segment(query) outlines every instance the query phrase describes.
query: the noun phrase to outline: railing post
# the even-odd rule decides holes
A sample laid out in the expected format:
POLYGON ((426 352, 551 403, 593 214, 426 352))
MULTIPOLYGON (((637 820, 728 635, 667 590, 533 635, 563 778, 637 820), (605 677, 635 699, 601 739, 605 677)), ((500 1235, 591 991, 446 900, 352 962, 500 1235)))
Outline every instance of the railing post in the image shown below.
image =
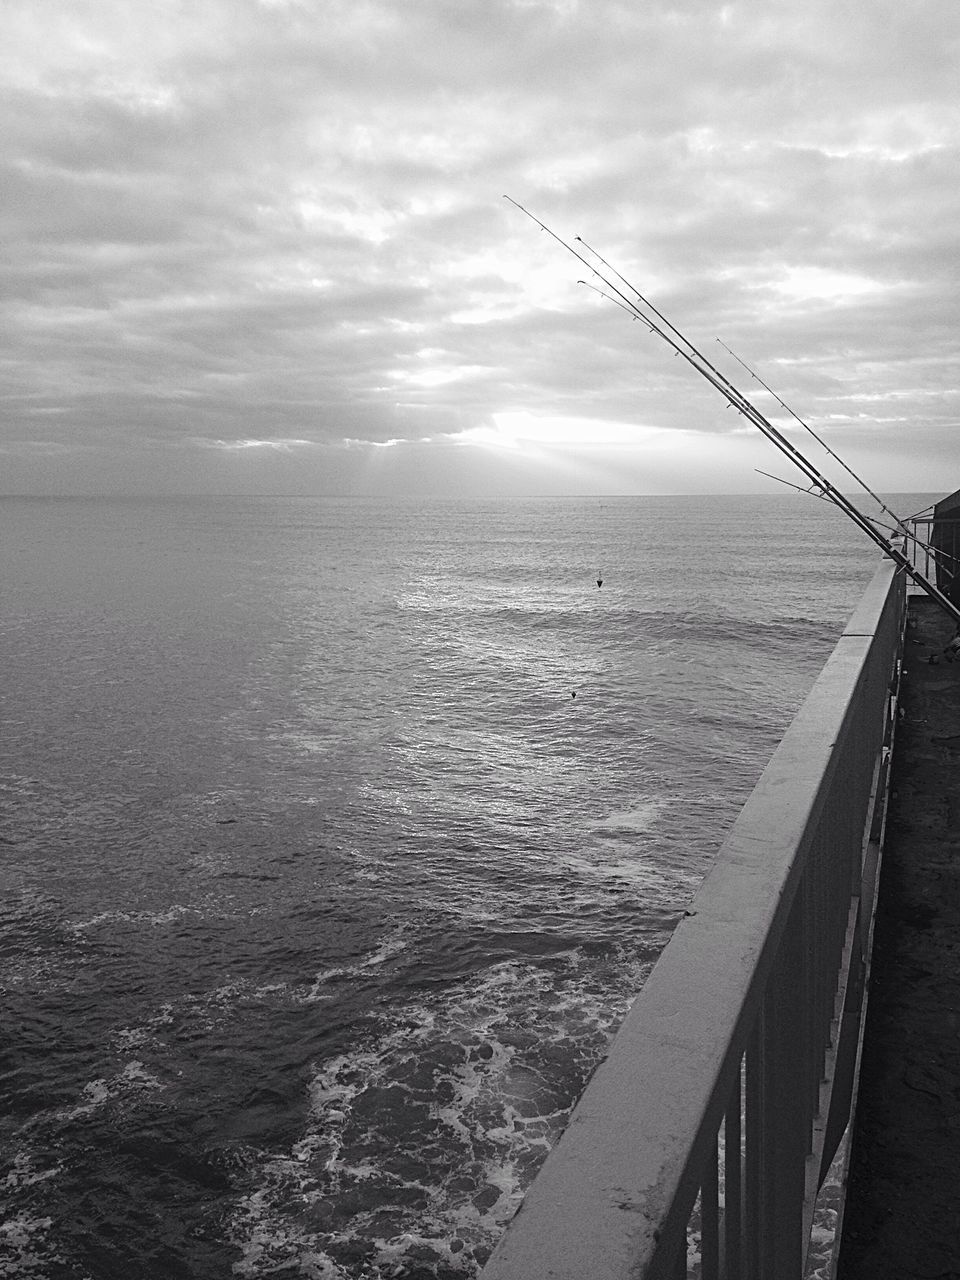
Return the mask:
POLYGON ((804 1255, 802 1233, 806 1151, 809 1126, 805 1121, 802 1044, 799 1032, 803 1022, 796 1007, 802 956, 796 907, 781 944, 780 959, 764 998, 764 1093, 765 1163, 764 1226, 766 1267, 763 1280, 799 1280, 804 1255))
POLYGON ((764 1208, 766 1177, 763 1136, 764 1086, 763 1060, 764 1046, 763 1010, 761 1008, 745 1055, 745 1113, 744 1190, 742 1228, 743 1250, 743 1280, 762 1280, 765 1259, 762 1255, 763 1224, 766 1216, 764 1208))
POLYGON ((719 1211, 719 1165, 717 1145, 715 1141, 706 1162, 701 1189, 701 1280, 719 1280, 720 1250, 719 1211))
POLYGON ((743 1065, 742 1060, 738 1065, 724 1119, 724 1202, 723 1225, 723 1255, 726 1277, 730 1280, 740 1277, 742 1262, 743 1167, 742 1162, 743 1065))

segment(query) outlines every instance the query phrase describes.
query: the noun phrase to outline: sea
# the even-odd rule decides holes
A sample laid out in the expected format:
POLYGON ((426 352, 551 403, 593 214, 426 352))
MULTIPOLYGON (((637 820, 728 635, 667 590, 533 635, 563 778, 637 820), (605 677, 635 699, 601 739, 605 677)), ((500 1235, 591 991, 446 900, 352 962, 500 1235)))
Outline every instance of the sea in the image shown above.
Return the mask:
MULTIPOLYGON (((477 1276, 684 909, 879 562, 879 550, 829 503, 792 493, 746 497, 585 497, 494 500, 240 497, 0 498, 0 1276, 29 1280, 452 1280, 477 1276)), ((925 507, 928 495, 902 495, 899 514, 925 507)))

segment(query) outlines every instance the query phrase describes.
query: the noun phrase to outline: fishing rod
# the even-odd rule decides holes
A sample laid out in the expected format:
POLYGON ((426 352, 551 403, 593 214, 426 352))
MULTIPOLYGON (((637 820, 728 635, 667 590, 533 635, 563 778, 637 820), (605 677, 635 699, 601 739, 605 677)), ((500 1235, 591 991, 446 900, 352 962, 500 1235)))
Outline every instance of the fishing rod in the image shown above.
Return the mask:
POLYGON ((812 486, 804 488, 771 473, 755 468, 756 473, 786 486, 801 494, 813 497, 819 500, 825 501, 832 504, 832 500, 827 495, 822 492, 817 492, 812 486))
POLYGON ((742 392, 713 365, 699 349, 627 280, 578 237, 578 241, 613 273, 639 300, 634 302, 581 253, 512 197, 504 197, 589 269, 617 297, 609 299, 626 308, 633 318, 643 321, 649 329, 681 356, 741 414, 794 463, 797 468, 859 527, 925 591, 960 626, 960 609, 917 569, 903 552, 897 547, 759 411, 742 392), (642 307, 647 307, 667 328, 661 328, 642 307))
MULTIPOLYGON (((706 357, 663 313, 594 248, 578 235, 574 239, 616 276, 627 289, 676 336, 672 338, 591 264, 587 263, 593 273, 615 292, 614 297, 586 281, 580 282, 627 311, 633 318, 643 321, 650 331, 664 340, 727 398, 730 404, 750 420, 782 450, 788 453, 792 460, 819 487, 823 479, 802 455, 706 357)), ((583 263, 586 259, 526 208, 508 196, 506 198, 583 263)), ((870 524, 868 518, 861 515, 861 519, 870 524)))
MULTIPOLYGON (((504 195, 504 199, 512 204, 540 227, 569 253, 576 258, 615 293, 620 300, 617 304, 623 307, 636 319, 642 320, 653 330, 653 325, 634 303, 595 268, 592 263, 549 227, 518 202, 508 195, 504 195)), ((607 295, 610 301, 617 301, 607 295)))
MULTIPOLYGON (((899 518, 892 516, 897 522, 896 526, 884 525, 882 521, 874 520, 873 524, 893 535, 909 539, 916 549, 940 557, 941 567, 948 577, 954 577, 954 571, 942 561, 949 561, 953 564, 960 563, 960 558, 951 555, 940 547, 936 547, 911 532, 899 518)), ((798 484, 794 484, 780 476, 774 476, 772 471, 763 471, 758 467, 754 467, 757 476, 765 476, 769 480, 776 480, 778 484, 786 485, 788 489, 794 489, 796 493, 802 493, 809 498, 818 498, 824 502, 833 503, 826 493, 817 493, 812 484, 807 490, 798 484)))
MULTIPOLYGON (((915 533, 910 531, 905 522, 894 516, 893 517, 897 522, 896 527, 888 525, 874 518, 873 522, 877 528, 884 529, 889 534, 903 536, 911 542, 915 548, 926 553, 940 557, 941 566, 951 579, 955 572, 942 562, 948 561, 954 564, 960 563, 960 559, 931 544, 926 542, 915 533)), ((789 481, 759 468, 755 468, 756 473, 794 490, 799 493, 829 502, 833 501, 825 494, 817 491, 812 487, 804 488, 789 481)))
POLYGON ((673 339, 578 251, 512 197, 505 197, 586 266, 618 296, 613 297, 585 281, 581 282, 627 311, 633 318, 642 320, 648 328, 681 355, 741 413, 790 458, 815 486, 820 488, 884 550, 888 549, 887 540, 867 517, 857 510, 760 412, 719 369, 628 280, 579 235, 575 239, 613 274, 674 334, 673 339))
POLYGON ((884 513, 893 520, 896 526, 908 537, 912 537, 906 525, 867 484, 828 444, 825 440, 780 397, 778 393, 764 381, 756 371, 752 368, 725 343, 717 337, 716 341, 767 391, 772 395, 779 405, 797 421, 811 436, 853 479, 879 506, 884 513))
POLYGON ((643 320, 635 308, 624 303, 615 297, 588 281, 582 280, 578 280, 578 284, 590 289, 601 297, 612 303, 628 314, 635 320, 643 320))
MULTIPOLYGON (((626 296, 590 263, 591 271, 617 294, 615 298, 585 281, 581 282, 644 322, 651 331, 665 341, 723 395, 733 407, 750 421, 793 461, 826 496, 833 487, 808 461, 760 412, 719 369, 630 282, 579 235, 577 240, 609 270, 674 334, 674 339, 650 319, 635 303, 629 302, 625 306, 620 300, 626 296)), ((886 543, 871 521, 846 502, 847 512, 873 540, 886 549, 886 543)), ((522 206, 516 206, 583 262, 584 258, 522 206)), ((840 491, 830 492, 828 500, 836 502, 840 491)))
MULTIPOLYGON (((889 534, 900 535, 917 550, 937 556, 941 569, 952 581, 956 571, 944 562, 959 563, 958 558, 926 542, 886 505, 882 499, 869 486, 779 395, 769 384, 722 340, 715 339, 808 433, 878 505, 883 513, 893 521, 894 528, 873 517, 868 518, 876 528, 885 530, 889 534)), ((812 488, 805 489, 790 485, 797 490, 831 502, 833 497, 823 492, 814 493, 812 488)), ((789 485, 788 481, 761 471, 759 473, 789 485)))

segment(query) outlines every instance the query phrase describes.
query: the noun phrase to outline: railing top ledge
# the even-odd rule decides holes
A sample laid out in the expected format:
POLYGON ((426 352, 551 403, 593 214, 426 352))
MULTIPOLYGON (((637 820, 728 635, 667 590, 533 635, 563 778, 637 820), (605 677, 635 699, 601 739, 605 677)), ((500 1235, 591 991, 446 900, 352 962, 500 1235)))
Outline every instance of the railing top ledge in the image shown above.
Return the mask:
POLYGON ((888 607, 892 584, 900 570, 894 561, 884 558, 881 562, 847 622, 843 632, 843 636, 875 634, 880 623, 884 609, 888 607))

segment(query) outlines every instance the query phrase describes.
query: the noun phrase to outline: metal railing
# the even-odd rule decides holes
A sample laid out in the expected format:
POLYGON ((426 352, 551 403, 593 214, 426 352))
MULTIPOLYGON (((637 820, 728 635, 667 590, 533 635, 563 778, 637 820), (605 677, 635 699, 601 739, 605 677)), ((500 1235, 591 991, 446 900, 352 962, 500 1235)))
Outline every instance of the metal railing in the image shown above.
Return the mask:
POLYGON ((906 551, 915 567, 926 577, 935 581, 941 590, 950 595, 960 559, 960 519, 947 515, 938 516, 931 510, 911 517, 907 522, 912 536, 906 540, 906 551))
POLYGON ((699 1237, 692 1269, 705 1280, 799 1280, 803 1273, 816 1193, 846 1124, 852 1095, 882 800, 893 729, 903 625, 904 574, 885 560, 725 841, 707 877, 650 976, 485 1270, 483 1280, 675 1280, 688 1277, 688 1240, 699 1237))
POLYGON ((931 542, 933 527, 933 515, 912 516, 908 523, 912 533, 912 538, 906 540, 905 548, 914 566, 929 578, 935 578, 936 574, 935 550, 931 542))

